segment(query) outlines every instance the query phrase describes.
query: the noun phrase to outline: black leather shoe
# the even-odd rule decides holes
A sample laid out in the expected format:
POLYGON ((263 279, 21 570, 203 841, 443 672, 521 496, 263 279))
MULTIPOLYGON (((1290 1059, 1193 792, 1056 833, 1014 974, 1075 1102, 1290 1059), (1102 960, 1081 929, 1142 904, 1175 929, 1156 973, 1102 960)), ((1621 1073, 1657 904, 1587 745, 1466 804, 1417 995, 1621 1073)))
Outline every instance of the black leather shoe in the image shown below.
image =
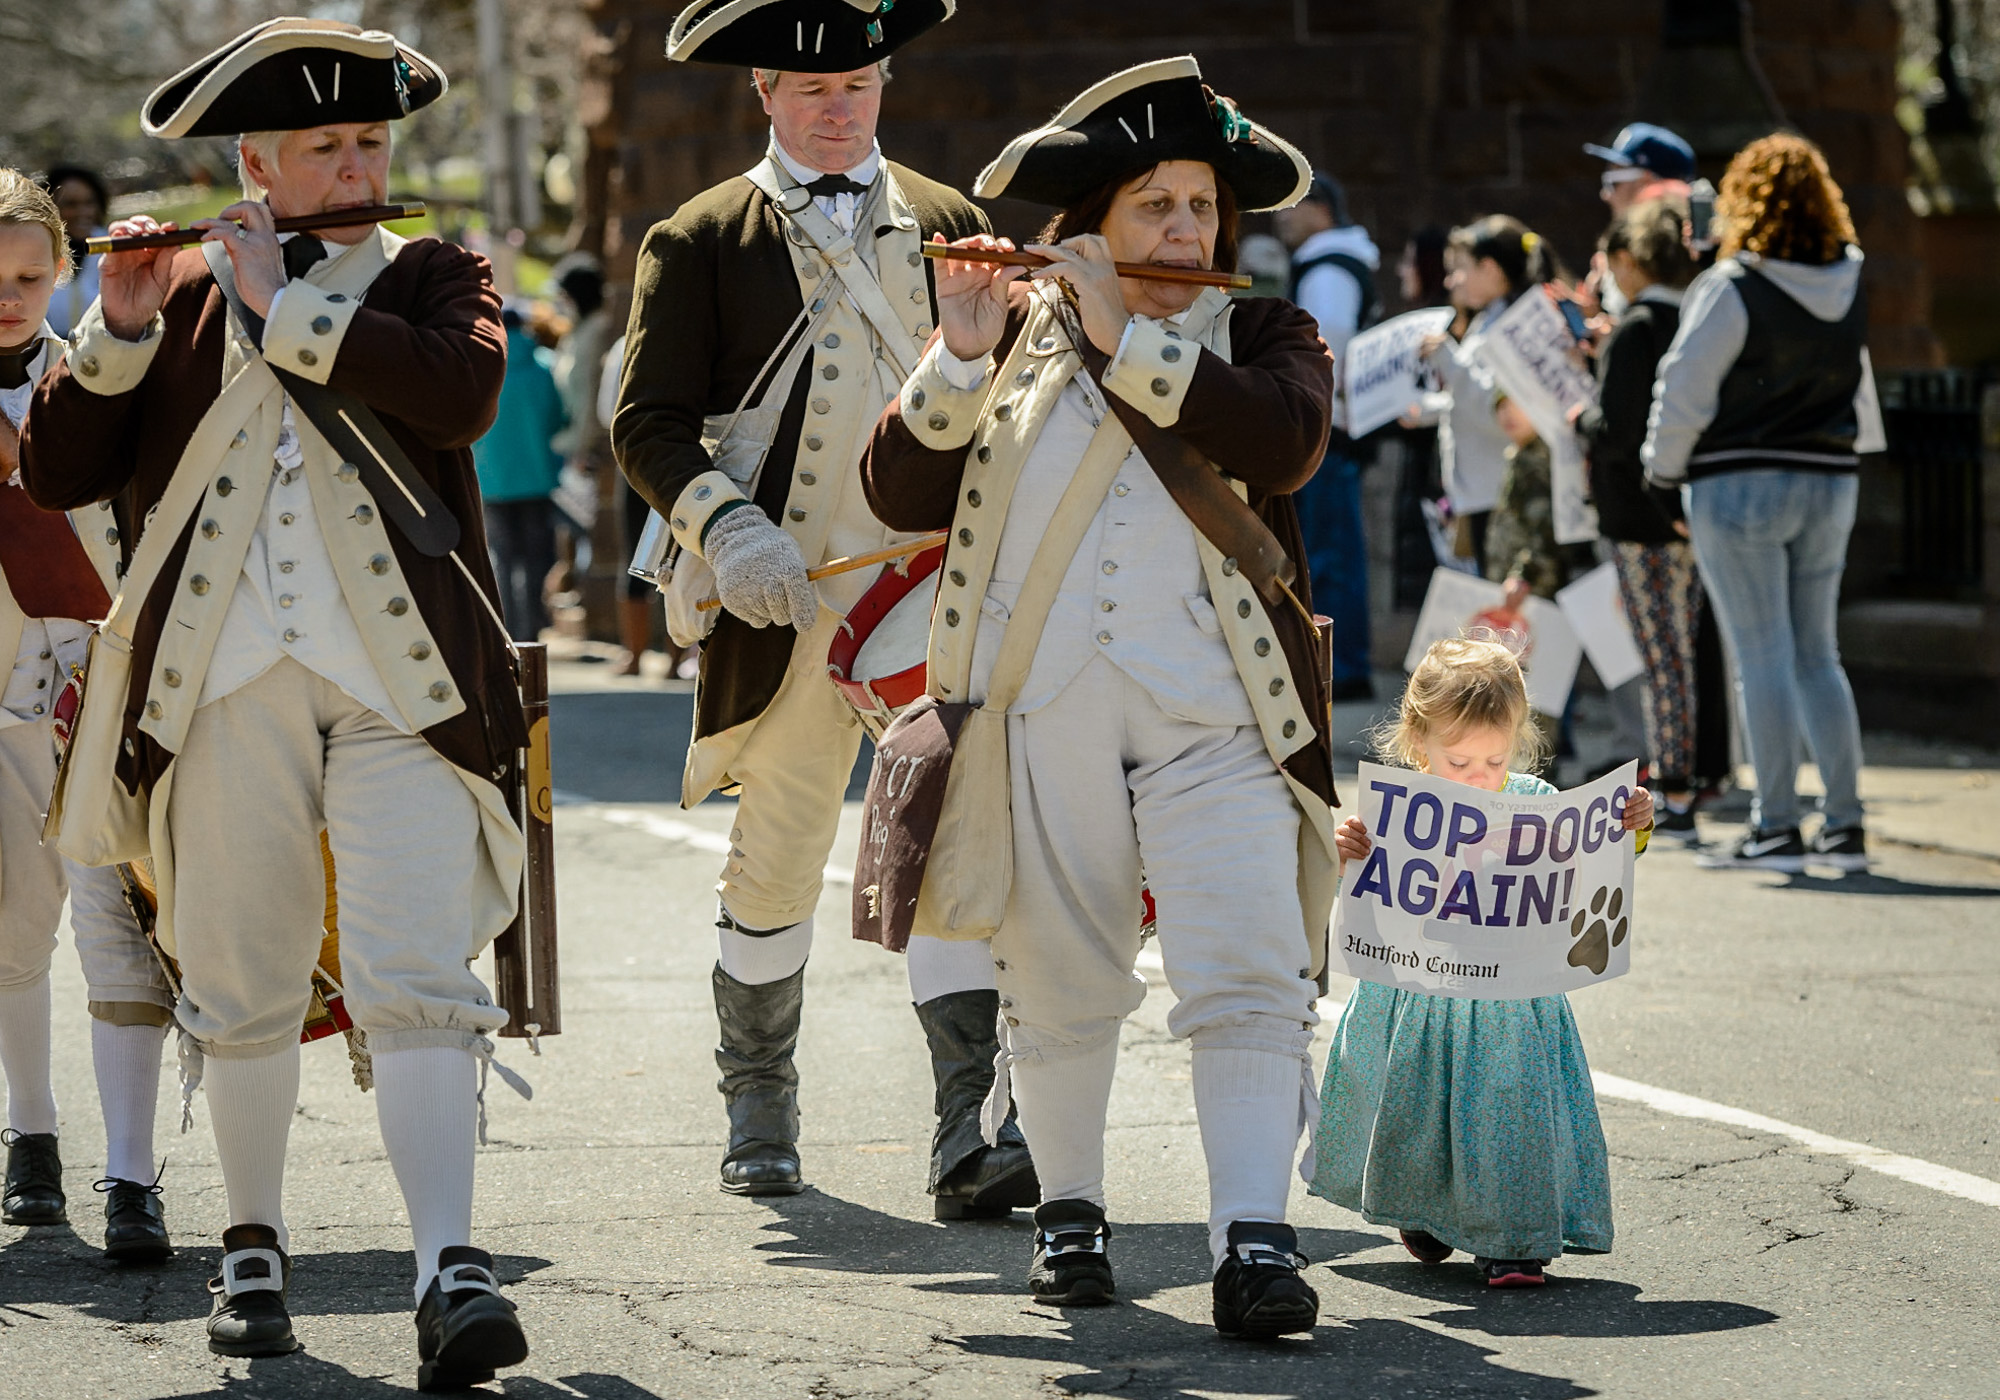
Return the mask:
POLYGON ((1102 1208, 1087 1200, 1067 1199, 1044 1203, 1035 1210, 1034 1250, 1028 1279, 1030 1291, 1036 1301, 1067 1306, 1091 1306, 1111 1303, 1115 1289, 1106 1246, 1111 1233, 1102 1208))
POLYGON ((1017 1209, 1032 1208, 1038 1203, 1041 1187, 1026 1143, 1011 1144, 1003 1140, 999 1145, 983 1148, 962 1162, 934 1191, 934 1219, 943 1220, 1004 1218, 1017 1209))
POLYGON ((439 1272, 427 1289, 416 1314, 420 1360, 418 1388, 424 1391, 459 1391, 492 1379, 497 1369, 520 1364, 530 1352, 513 1303, 500 1296, 489 1253, 469 1246, 452 1246, 439 1251, 439 1272))
POLYGON ((1233 1338, 1267 1338, 1310 1331, 1318 1319, 1319 1296, 1299 1273, 1310 1262, 1296 1250, 1297 1236, 1292 1227, 1279 1223, 1238 1221, 1228 1226, 1228 1251, 1213 1281, 1213 1321, 1221 1336, 1233 1338))
POLYGON ((286 1304, 290 1260, 278 1247, 277 1230, 267 1225, 245 1224, 228 1227, 223 1234, 224 1255, 218 1275, 207 1285, 215 1300, 206 1327, 211 1353, 233 1357, 256 1357, 288 1354, 298 1347, 286 1304))
POLYGON ((735 1148, 724 1157, 720 1170, 720 1187, 726 1193, 747 1196, 774 1196, 799 1194, 805 1187, 799 1155, 794 1145, 759 1141, 752 1141, 735 1148))
POLYGON ((66 1223, 66 1200, 61 1181, 61 1165, 56 1134, 23 1134, 9 1128, 0 1137, 7 1148, 4 1197, 0 1202, 0 1223, 18 1226, 55 1225, 66 1223))
POLYGON ((106 1195, 105 1257, 124 1263, 159 1263, 171 1258, 173 1253, 159 1197, 160 1189, 158 1178, 150 1184, 115 1178, 106 1178, 94 1183, 94 1189, 106 1195))
POLYGON ((1016 1209, 1032 1208, 1040 1201, 1040 1188, 1028 1147, 1011 1110, 991 1147, 985 1142, 981 1125, 982 1109, 994 1082, 1000 994, 992 989, 948 993, 916 1006, 915 1011, 926 1034, 935 1083, 934 1110, 937 1116, 928 1186, 936 1219, 1003 1218, 1016 1209))

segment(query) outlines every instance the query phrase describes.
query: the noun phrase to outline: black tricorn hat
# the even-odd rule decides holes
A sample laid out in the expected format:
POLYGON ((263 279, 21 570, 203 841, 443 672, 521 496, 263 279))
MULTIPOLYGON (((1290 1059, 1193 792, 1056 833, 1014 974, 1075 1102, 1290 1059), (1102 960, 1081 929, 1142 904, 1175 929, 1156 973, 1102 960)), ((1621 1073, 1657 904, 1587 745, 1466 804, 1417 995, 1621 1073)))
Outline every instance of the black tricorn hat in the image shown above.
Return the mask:
POLYGON ((301 130, 339 123, 364 123, 398 119, 434 102, 446 92, 449 82, 436 63, 385 33, 331 20, 288 17, 259 24, 164 83, 146 100, 141 114, 144 133, 163 138, 235 135, 248 132, 301 130))
POLYGON ((851 72, 878 62, 955 13, 956 0, 696 0, 678 15, 669 32, 666 55, 674 60, 811 73, 851 72))
POLYGON ((1072 100, 1045 125, 1014 138, 976 180, 974 194, 984 199, 1004 195, 1064 208, 1120 176, 1170 160, 1204 161, 1231 187, 1245 212, 1290 207, 1308 191, 1313 171, 1301 153, 1206 86, 1192 55, 1142 64, 1105 78, 1072 100))

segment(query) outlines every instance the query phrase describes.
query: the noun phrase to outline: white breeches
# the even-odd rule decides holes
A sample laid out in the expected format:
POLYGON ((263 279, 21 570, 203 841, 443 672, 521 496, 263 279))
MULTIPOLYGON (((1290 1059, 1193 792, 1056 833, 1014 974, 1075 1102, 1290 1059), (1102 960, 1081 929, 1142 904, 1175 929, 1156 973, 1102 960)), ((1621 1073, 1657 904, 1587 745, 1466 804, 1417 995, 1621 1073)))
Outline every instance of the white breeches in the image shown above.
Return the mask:
POLYGON ((286 657, 249 684, 197 710, 173 772, 168 821, 176 865, 176 948, 183 976, 182 1024, 209 1056, 247 1058, 273 1054, 296 1042, 323 933, 326 881, 318 834, 327 830, 337 872, 341 962, 348 1009, 377 1053, 434 1046, 472 1048, 507 1020, 469 964, 481 947, 475 920, 482 837, 478 804, 452 766, 419 737, 408 735, 304 666, 286 657))
POLYGON ((80 866, 41 843, 42 823, 53 788, 56 765, 49 725, 46 719, 0 728, 0 988, 36 981, 47 973, 56 944, 65 895, 72 901, 70 919, 91 1002, 104 1006, 120 1002, 168 1009, 173 1004, 164 975, 128 907, 115 869, 80 866))

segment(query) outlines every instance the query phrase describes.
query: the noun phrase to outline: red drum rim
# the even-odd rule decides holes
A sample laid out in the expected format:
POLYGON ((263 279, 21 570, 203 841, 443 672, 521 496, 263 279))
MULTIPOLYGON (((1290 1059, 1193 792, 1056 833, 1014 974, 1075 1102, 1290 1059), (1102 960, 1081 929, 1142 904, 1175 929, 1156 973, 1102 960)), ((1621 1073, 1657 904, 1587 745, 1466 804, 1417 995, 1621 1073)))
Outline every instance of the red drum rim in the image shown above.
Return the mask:
POLYGON ((905 572, 890 564, 850 610, 836 632, 829 649, 827 667, 830 679, 855 708, 863 714, 900 710, 922 696, 927 686, 927 658, 890 676, 856 679, 850 673, 863 643, 897 604, 931 579, 941 565, 945 550, 941 544, 912 556, 905 572))

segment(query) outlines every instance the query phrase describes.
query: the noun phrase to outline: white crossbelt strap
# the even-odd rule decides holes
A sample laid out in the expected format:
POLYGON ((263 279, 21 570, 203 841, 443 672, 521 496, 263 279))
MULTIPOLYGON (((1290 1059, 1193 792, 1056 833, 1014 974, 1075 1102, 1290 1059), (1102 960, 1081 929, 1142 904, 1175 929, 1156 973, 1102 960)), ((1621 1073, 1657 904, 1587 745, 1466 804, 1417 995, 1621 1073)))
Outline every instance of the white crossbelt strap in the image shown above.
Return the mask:
MULTIPOLYGON (((847 297, 874 329, 878 343, 900 377, 906 380, 916 367, 916 354, 922 347, 914 344, 871 270, 858 255, 853 237, 843 233, 819 208, 813 196, 789 174, 773 155, 768 156, 745 175, 773 201, 782 218, 804 235, 841 279, 847 297)), ((881 179, 890 179, 885 167, 881 179)))

